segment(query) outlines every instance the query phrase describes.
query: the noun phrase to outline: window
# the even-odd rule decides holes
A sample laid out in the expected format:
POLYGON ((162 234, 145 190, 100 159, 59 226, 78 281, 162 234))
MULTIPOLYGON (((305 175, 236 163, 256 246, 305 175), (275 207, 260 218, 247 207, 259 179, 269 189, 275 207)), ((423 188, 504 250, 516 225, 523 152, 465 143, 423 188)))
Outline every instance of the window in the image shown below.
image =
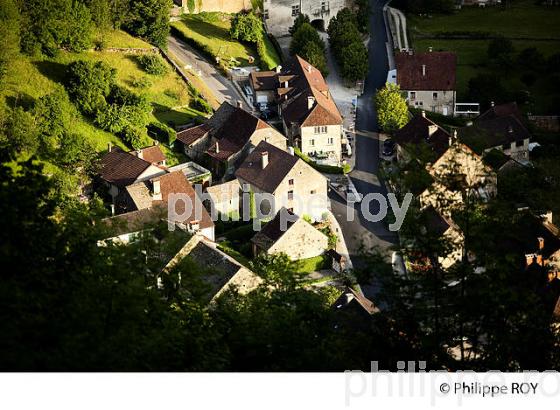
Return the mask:
POLYGON ((416 98, 416 93, 417 92, 411 91, 409 95, 409 97, 411 100, 415 100, 416 98))
POLYGON ((316 194, 316 190, 311 190, 310 193, 312 195, 316 194))
POLYGON ((291 186, 295 185, 294 184, 294 179, 289 179, 288 184, 291 186))
POLYGON ((316 140, 312 139, 309 141, 309 145, 311 146, 315 146, 315 141, 316 140))
POLYGON ((263 14, 264 14, 264 19, 269 19, 269 14, 268 10, 265 10, 263 14))
POLYGON ((321 126, 320 128, 320 132, 323 134, 327 133, 328 128, 326 127, 328 126, 321 126))
POLYGON ((288 191, 288 200, 293 200, 294 193, 293 190, 289 190, 291 191, 288 191))
POLYGON ((299 15, 300 13, 300 5, 298 4, 296 5, 292 5, 292 16, 295 17, 299 15))
POLYGON ((321 4, 321 8, 322 12, 326 12, 327 10, 327 3, 326 1, 322 1, 321 4))
POLYGON ((515 145, 517 146, 515 147, 522 147, 524 145, 524 141, 522 140, 518 140, 515 145))
POLYGON ((334 139, 333 137, 329 137, 327 140, 327 144, 329 145, 333 145, 334 143, 334 139))
POLYGON ((320 132, 320 128, 322 127, 316 126, 314 128, 314 134, 319 134, 320 132))
POLYGON ((419 106, 423 106, 423 101, 419 101, 418 104, 419 106))
POLYGON ((433 92, 433 99, 436 100, 438 99, 438 94, 437 92, 433 92))

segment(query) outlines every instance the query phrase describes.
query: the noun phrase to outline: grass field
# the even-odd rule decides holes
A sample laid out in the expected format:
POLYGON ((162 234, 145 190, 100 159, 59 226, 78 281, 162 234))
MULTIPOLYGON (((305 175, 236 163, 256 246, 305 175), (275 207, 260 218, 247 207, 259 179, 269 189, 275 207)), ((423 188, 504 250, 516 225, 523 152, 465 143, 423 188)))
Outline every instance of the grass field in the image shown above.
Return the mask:
POLYGON ((529 87, 521 82, 522 72, 515 63, 512 70, 506 75, 489 66, 487 53, 488 45, 491 40, 480 38, 503 36, 511 39, 515 50, 514 59, 517 53, 526 48, 535 47, 546 57, 560 52, 560 9, 536 6, 532 0, 520 0, 512 4, 512 8, 489 7, 485 9, 475 8, 464 8, 455 14, 429 17, 407 16, 409 28, 414 49, 425 52, 430 46, 436 51, 454 51, 458 57, 457 78, 458 99, 464 101, 470 79, 480 73, 491 73, 498 74, 504 86, 511 90, 526 90, 533 96, 534 104, 530 109, 536 113, 548 113, 553 109, 556 98, 550 91, 550 85, 546 76, 539 76, 536 82, 529 87), (461 36, 470 36, 474 38, 457 38, 461 36))
MULTIPOLYGON (((177 30, 194 45, 206 54, 214 58, 219 57, 221 67, 225 68, 233 66, 246 66, 258 63, 259 58, 256 47, 231 39, 229 33, 231 15, 220 13, 201 13, 199 14, 186 14, 182 16, 182 20, 171 23, 173 27, 177 30), (254 58, 256 63, 250 63, 250 57, 254 58)), ((280 59, 269 39, 265 35, 265 54, 262 62, 269 68, 273 68, 280 64, 280 59)))
MULTIPOLYGON (((22 57, 12 61, 7 77, 0 91, 0 110, 24 101, 30 104, 36 99, 63 87, 66 65, 76 60, 103 61, 117 70, 117 83, 137 93, 145 95, 153 106, 152 120, 174 125, 189 123, 193 118, 203 114, 188 107, 190 96, 187 86, 170 68, 164 76, 153 76, 144 72, 137 63, 135 54, 131 54, 103 51, 91 51, 78 54, 61 51, 55 59, 22 57)), ((73 125, 73 130, 86 136, 99 151, 106 149, 108 143, 123 146, 119 138, 92 125, 88 119, 80 115, 73 125)), ((114 32, 110 35, 113 47, 121 47, 150 48, 149 44, 121 32, 114 32)))

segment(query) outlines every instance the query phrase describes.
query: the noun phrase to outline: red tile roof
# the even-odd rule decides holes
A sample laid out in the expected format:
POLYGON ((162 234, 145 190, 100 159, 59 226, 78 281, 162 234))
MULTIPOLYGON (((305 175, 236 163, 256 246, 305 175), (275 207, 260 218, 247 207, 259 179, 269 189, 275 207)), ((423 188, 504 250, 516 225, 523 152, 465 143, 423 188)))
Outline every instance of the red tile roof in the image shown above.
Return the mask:
POLYGON ((119 186, 124 186, 132 184, 151 164, 146 161, 128 153, 117 147, 113 147, 110 152, 104 155, 101 161, 100 177, 104 180, 112 184, 119 186))
POLYGON ((183 143, 184 145, 189 146, 203 137, 209 132, 210 128, 205 124, 202 124, 197 126, 186 129, 176 133, 176 139, 183 143))
POLYGON ((446 91, 455 90, 456 86, 456 71, 457 59, 456 54, 449 52, 438 52, 416 53, 411 54, 406 52, 396 54, 395 58, 397 73, 397 83, 402 90, 431 91, 446 91))
MULTIPOLYGON (((149 146, 138 151, 141 151, 142 159, 153 164, 157 164, 166 160, 166 158, 161 149, 159 145, 149 146)), ((137 156, 136 151, 131 151, 130 153, 137 156)))
POLYGON ((422 115, 416 115, 402 128, 395 132, 393 140, 402 147, 405 146, 413 146, 426 143, 439 158, 449 147, 449 138, 452 136, 428 118, 422 115), (430 128, 438 127, 430 136, 430 128))

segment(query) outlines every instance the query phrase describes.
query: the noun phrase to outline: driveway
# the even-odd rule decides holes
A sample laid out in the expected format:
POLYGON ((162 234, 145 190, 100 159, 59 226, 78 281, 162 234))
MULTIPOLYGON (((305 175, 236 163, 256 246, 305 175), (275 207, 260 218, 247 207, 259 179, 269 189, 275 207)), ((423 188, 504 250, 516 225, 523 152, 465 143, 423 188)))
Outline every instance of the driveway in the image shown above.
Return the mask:
POLYGON ((226 101, 234 105, 239 100, 244 100, 233 85, 230 80, 223 76, 215 66, 209 62, 191 47, 172 35, 168 37, 168 51, 175 56, 180 63, 181 67, 190 66, 192 70, 200 74, 200 77, 211 91, 220 104, 226 101))

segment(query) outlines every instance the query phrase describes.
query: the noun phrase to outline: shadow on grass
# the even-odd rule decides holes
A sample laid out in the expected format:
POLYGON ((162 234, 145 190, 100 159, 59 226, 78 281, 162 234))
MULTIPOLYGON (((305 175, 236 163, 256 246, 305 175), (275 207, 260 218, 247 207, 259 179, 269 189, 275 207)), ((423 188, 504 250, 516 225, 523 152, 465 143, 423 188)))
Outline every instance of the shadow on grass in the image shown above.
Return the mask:
POLYGON ((21 107, 28 110, 34 107, 35 103, 35 100, 30 94, 20 92, 16 95, 5 96, 6 105, 11 108, 21 107))
POLYGON ((52 80, 61 84, 65 83, 67 65, 61 63, 45 60, 41 61, 36 61, 32 63, 37 67, 39 72, 48 78, 52 80))
POLYGON ((157 120, 173 128, 178 126, 185 125, 193 122, 196 117, 199 116, 188 112, 178 110, 156 103, 152 103, 153 113, 157 120))

